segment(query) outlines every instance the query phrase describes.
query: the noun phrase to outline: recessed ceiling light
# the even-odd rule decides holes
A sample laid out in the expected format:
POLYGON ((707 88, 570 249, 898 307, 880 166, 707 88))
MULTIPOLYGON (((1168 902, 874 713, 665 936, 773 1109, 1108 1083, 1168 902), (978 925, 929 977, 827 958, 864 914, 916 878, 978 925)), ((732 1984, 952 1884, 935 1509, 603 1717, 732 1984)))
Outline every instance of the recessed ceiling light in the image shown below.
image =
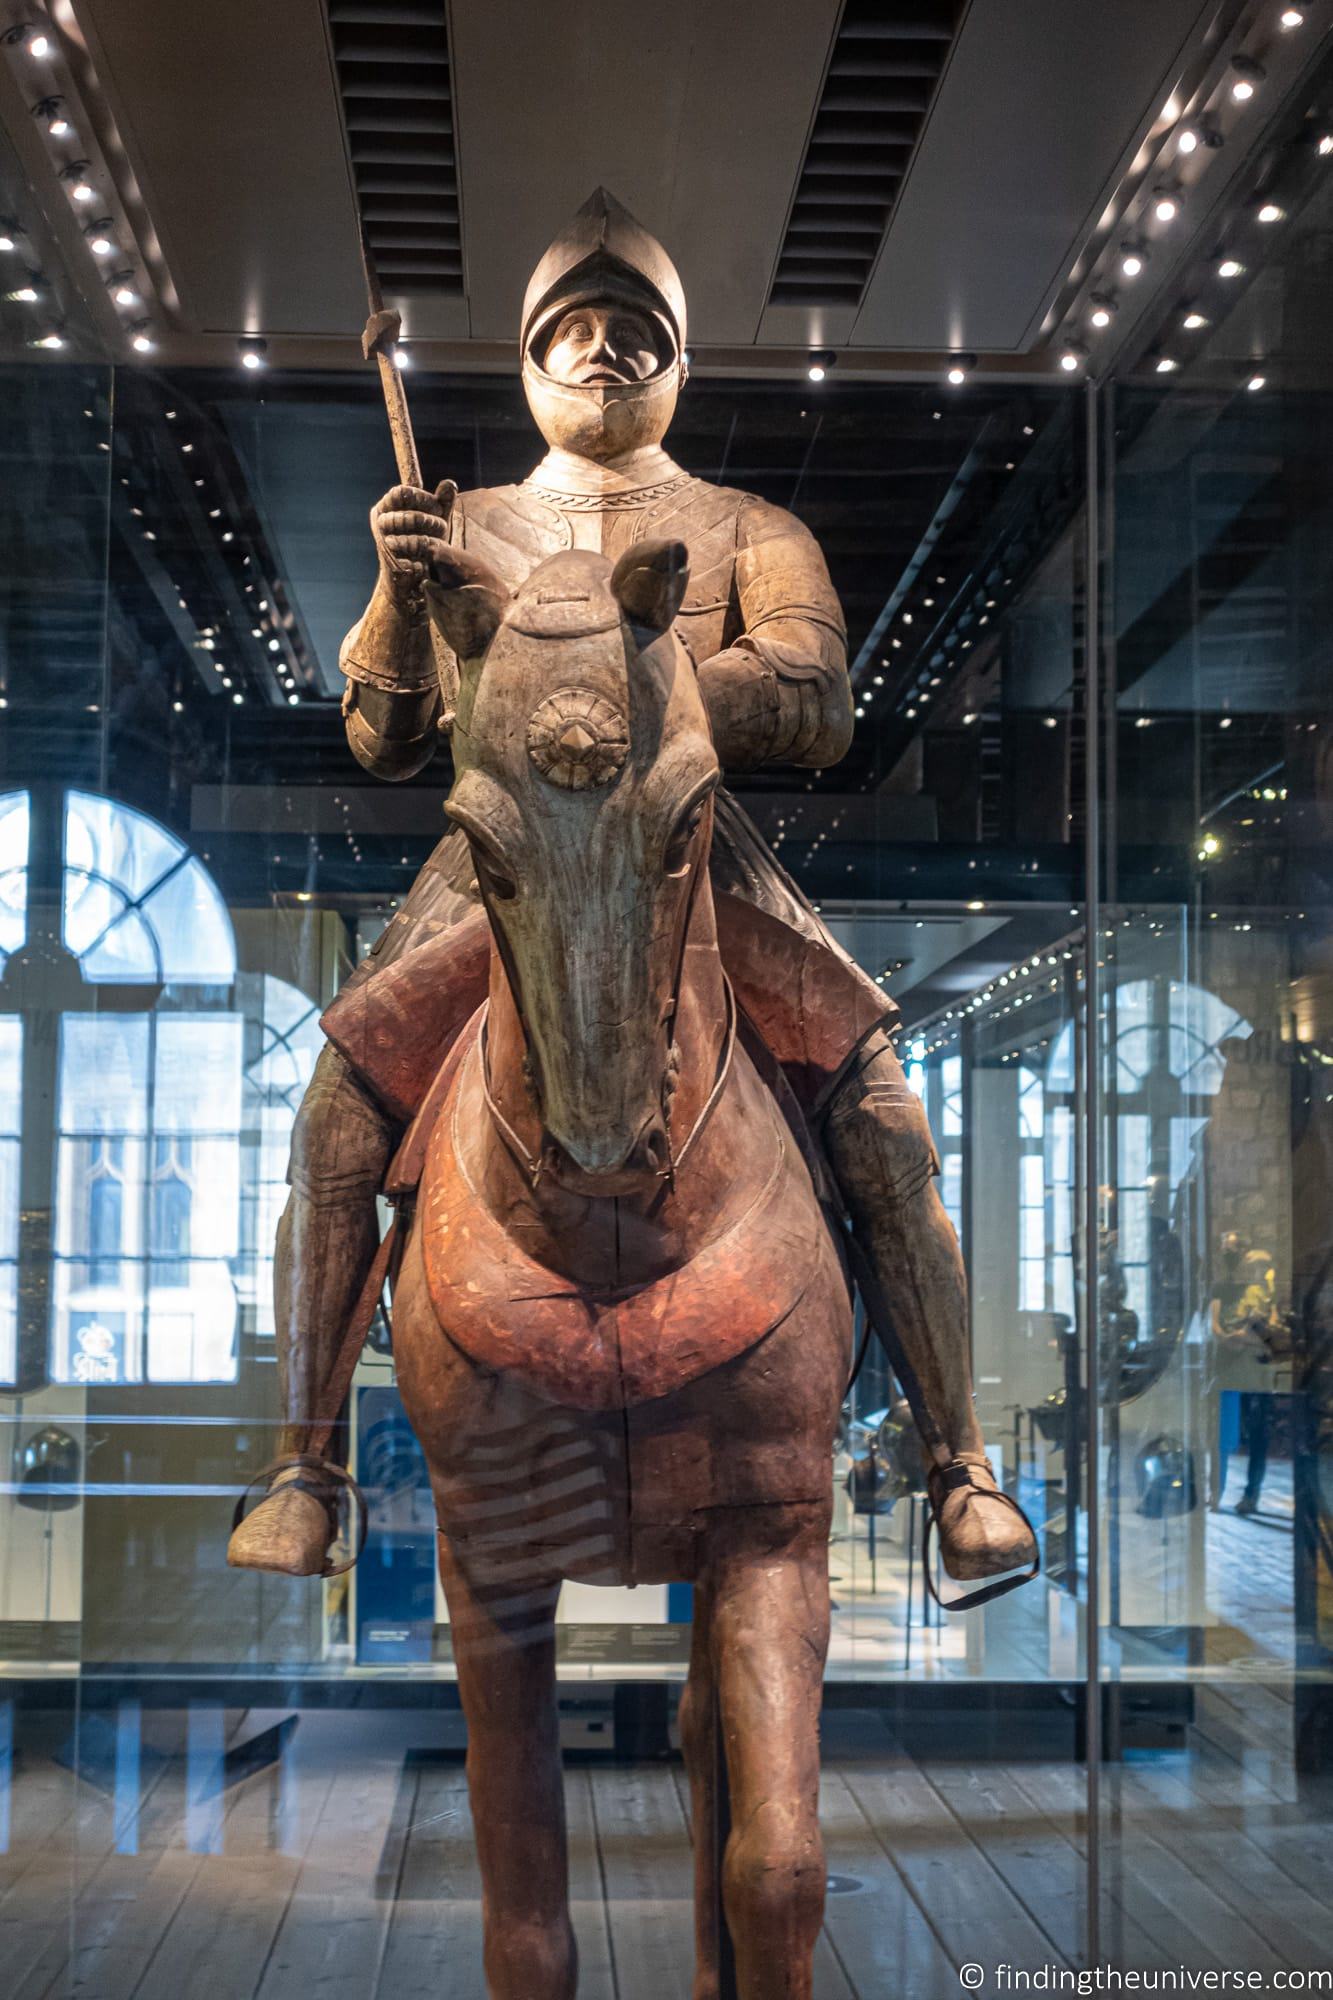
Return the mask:
POLYGON ((1137 246, 1126 246, 1121 255, 1120 268, 1122 275, 1128 279, 1137 278, 1143 271, 1148 260, 1146 251, 1137 246))
POLYGON ((1262 390, 1266 385, 1266 377, 1262 374, 1255 374, 1247 382, 1247 390, 1253 393, 1262 390))
POLYGON ((1262 65, 1252 58, 1242 55, 1238 55, 1232 58, 1231 66, 1236 75, 1230 89, 1234 102, 1243 103, 1250 101, 1254 96, 1259 83, 1264 80, 1266 73, 1262 65))
POLYGON ((132 345, 136 352, 147 353, 154 351, 156 343, 150 336, 143 332, 139 332, 133 337, 132 345))
POLYGON ((1165 374, 1176 371, 1179 365, 1178 361, 1172 357, 1164 355, 1158 358, 1156 365, 1157 372, 1165 374))
POLYGON ((1257 211, 1257 220, 1263 224, 1273 224, 1283 219, 1284 211, 1278 204, 1271 202, 1266 202, 1257 211))
POLYGON ((1280 24, 1284 30, 1291 31, 1303 25, 1305 20, 1305 14, 1302 9, 1295 7, 1287 7, 1280 16, 1280 24))
POLYGON ((1197 311, 1191 310, 1184 315, 1182 324, 1185 329, 1191 331, 1196 331, 1204 327, 1208 324, 1206 317, 1197 311))
POLYGON ((1168 223, 1175 219, 1179 212, 1179 201, 1172 195, 1166 194, 1157 198, 1154 203, 1154 214, 1161 223, 1168 223))
POLYGON ((1221 279, 1231 280, 1242 274, 1244 266, 1235 258, 1224 258, 1217 264, 1217 274, 1221 279))
POLYGON ((1195 128, 1187 126, 1182 128, 1177 137, 1177 148, 1180 153, 1188 155, 1196 151, 1200 143, 1199 134, 1195 128))
POLYGON ((1325 133, 1320 135, 1317 144, 1317 151, 1320 157, 1328 158, 1333 155, 1333 133, 1325 133))

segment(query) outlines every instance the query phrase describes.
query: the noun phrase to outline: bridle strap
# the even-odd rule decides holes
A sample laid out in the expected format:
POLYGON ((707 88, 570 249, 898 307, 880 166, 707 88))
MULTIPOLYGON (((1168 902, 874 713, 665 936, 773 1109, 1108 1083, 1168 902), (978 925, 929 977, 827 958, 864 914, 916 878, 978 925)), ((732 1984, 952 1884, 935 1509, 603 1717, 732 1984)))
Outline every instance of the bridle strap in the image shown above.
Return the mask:
MULTIPOLYGON (((683 1145, 659 1178, 669 1181, 683 1165, 721 1098, 732 1070, 737 1034, 737 1007, 731 983, 723 974, 723 986, 727 1012, 727 1022, 714 1083, 708 1097, 695 1119, 683 1145)), ((506 1119, 492 1093, 489 1072, 488 1007, 483 1013, 479 1034, 479 1069, 483 1100, 502 1141, 531 1186, 537 1187, 543 1169, 543 1156, 533 1154, 506 1119)))

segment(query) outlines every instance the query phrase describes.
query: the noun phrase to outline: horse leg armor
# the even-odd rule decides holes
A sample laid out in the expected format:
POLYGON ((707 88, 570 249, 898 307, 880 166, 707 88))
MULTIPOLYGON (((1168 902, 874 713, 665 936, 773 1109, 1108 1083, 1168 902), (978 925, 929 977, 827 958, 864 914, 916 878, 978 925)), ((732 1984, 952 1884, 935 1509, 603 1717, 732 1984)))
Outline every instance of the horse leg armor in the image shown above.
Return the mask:
POLYGON ((1037 1552, 1027 1521, 998 1491, 984 1448, 973 1404, 966 1283, 958 1242, 935 1185, 939 1165, 924 1112, 883 1030, 874 1032, 836 1085, 824 1120, 824 1146, 852 1225, 859 1286, 911 1406, 928 1457, 927 1483, 946 1571, 959 1582, 989 1577, 1034 1561, 1037 1552))
MULTIPOLYGON (((379 1244, 376 1200, 398 1137, 397 1126, 332 1046, 323 1048, 294 1125, 288 1179, 292 1189, 278 1227, 274 1269, 276 1326, 283 1425, 278 1455, 308 1452, 317 1408, 379 1244)), ((232 1534, 226 1557, 231 1565, 302 1576, 324 1571, 337 1488, 309 1464, 277 1472, 268 1495, 232 1534)))

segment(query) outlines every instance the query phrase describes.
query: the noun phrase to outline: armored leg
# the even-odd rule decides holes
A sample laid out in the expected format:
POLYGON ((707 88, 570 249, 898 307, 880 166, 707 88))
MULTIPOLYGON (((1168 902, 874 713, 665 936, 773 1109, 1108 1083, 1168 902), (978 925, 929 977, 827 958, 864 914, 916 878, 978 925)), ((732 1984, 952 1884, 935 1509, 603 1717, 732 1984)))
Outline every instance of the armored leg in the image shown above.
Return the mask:
MULTIPOLYGON (((338 1355, 352 1310, 366 1278, 379 1240, 376 1200, 398 1136, 397 1128, 335 1050, 324 1047, 294 1124, 289 1172, 291 1192, 278 1227, 274 1277, 282 1427, 279 1456, 307 1451, 322 1393, 338 1355)), ((233 1534, 227 1553, 229 1564, 300 1575, 320 1573, 331 1532, 327 1501, 306 1488, 317 1482, 292 1470, 277 1475, 270 1493, 233 1534)))
POLYGON ((824 1145, 852 1224, 858 1278, 869 1311, 909 1400, 927 1454, 929 1490, 946 1570, 959 1581, 987 1577, 1032 1561, 1036 1551, 1027 1523, 996 1490, 974 1411, 965 1276, 958 1242, 934 1184, 939 1165, 923 1110, 886 1036, 878 1030, 865 1044, 834 1092, 825 1117, 824 1145))

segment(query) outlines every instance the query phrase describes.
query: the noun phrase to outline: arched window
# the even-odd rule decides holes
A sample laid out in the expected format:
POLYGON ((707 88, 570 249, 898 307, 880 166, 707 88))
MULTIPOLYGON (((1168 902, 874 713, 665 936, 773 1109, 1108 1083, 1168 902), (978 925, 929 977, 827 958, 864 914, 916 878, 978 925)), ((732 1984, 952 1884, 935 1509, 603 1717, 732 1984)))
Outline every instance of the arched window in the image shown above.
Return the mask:
POLYGON ((205 868, 175 836, 142 813, 103 797, 71 790, 66 799, 64 836, 63 939, 89 982, 230 985, 236 970, 234 938, 226 907, 205 868))

